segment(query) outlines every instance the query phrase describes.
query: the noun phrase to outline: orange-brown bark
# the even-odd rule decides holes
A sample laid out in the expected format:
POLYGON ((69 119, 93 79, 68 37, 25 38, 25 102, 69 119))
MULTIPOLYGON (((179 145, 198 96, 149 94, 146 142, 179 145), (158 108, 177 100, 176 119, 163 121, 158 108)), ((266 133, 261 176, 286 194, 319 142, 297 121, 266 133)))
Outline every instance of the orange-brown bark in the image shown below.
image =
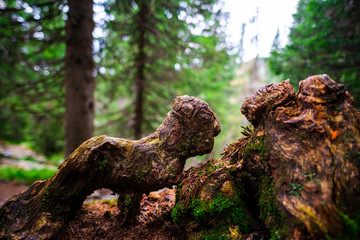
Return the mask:
POLYGON ((327 239, 350 239, 359 238, 360 232, 360 115, 353 105, 353 99, 342 85, 337 83, 324 74, 310 77, 300 82, 299 91, 296 95, 289 81, 265 86, 246 100, 242 107, 241 111, 254 126, 245 128, 245 137, 230 145, 225 150, 222 159, 210 161, 187 171, 177 192, 177 201, 173 216, 186 229, 189 237, 204 238, 206 234, 221 237, 225 236, 234 239, 327 239))

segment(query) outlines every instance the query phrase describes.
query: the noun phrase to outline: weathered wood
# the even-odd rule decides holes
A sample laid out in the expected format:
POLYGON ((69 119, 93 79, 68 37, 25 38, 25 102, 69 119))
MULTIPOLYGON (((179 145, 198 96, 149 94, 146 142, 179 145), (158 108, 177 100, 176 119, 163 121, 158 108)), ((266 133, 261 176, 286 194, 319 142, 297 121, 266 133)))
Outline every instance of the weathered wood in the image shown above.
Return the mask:
POLYGON ((121 213, 119 225, 132 220, 138 209, 142 194, 177 184, 180 179, 186 159, 193 156, 210 153, 213 147, 214 139, 220 132, 220 125, 212 111, 206 103, 193 97, 183 96, 177 98, 173 101, 172 108, 164 121, 154 133, 138 141, 132 141, 104 136, 94 137, 85 142, 68 157, 60 166, 56 174, 51 178, 45 181, 39 181, 35 183, 27 190, 9 199, 0 210, 0 238, 23 239, 48 239, 61 238, 61 231, 81 207, 84 199, 96 189, 108 188, 119 194, 119 199, 118 203, 121 213))
POLYGON ((352 104, 354 100, 345 89, 343 85, 338 84, 326 75, 317 75, 301 81, 299 85, 299 92, 295 97, 293 101, 272 111, 264 123, 264 129, 269 151, 269 163, 274 181, 274 187, 278 189, 276 196, 279 206, 283 209, 288 219, 292 217, 296 219, 297 224, 290 227, 293 233, 289 233, 291 237, 300 239, 309 238, 318 239, 328 237, 344 239, 348 236, 346 218, 355 219, 359 217, 360 201, 360 115, 352 104))
POLYGON ((360 114, 352 105, 353 99, 342 85, 335 82, 326 75, 316 75, 308 78, 300 82, 297 95, 288 81, 265 86, 245 101, 241 111, 255 127, 247 127, 244 132, 245 136, 226 148, 222 159, 211 161, 186 171, 177 191, 177 203, 172 215, 175 221, 187 229, 189 238, 203 238, 209 234, 213 237, 229 237, 235 239, 357 239, 360 233, 360 114))

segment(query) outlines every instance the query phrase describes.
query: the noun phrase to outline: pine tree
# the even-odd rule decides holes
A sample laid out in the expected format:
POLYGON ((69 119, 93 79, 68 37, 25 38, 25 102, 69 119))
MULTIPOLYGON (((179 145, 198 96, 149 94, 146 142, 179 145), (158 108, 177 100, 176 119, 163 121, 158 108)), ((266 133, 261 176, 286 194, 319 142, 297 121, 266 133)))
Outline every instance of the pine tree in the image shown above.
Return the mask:
POLYGON ((281 74, 285 78, 289 78, 295 84, 307 76, 316 74, 327 73, 334 79, 344 84, 355 99, 355 105, 360 108, 360 54, 360 17, 360 2, 349 0, 300 0, 298 5, 297 12, 294 16, 294 24, 291 30, 289 43, 286 47, 276 49, 273 51, 269 60, 269 65, 272 71, 277 74, 281 74))
POLYGON ((28 0, 21 1, 9 0, 4 2, 0 9, 0 74, 1 78, 0 85, 0 139, 12 141, 30 141, 36 150, 48 155, 61 151, 63 146, 63 132, 62 128, 64 108, 63 93, 63 81, 64 73, 63 60, 65 52, 64 35, 65 37, 64 22, 66 7, 64 1, 36 1, 28 0))
POLYGON ((156 1, 139 1, 133 0, 108 2, 105 8, 109 17, 105 27, 106 37, 99 53, 99 80, 97 98, 99 105, 97 119, 99 132, 112 134, 116 133, 128 138, 133 137, 137 139, 154 130, 166 113, 166 108, 175 96, 185 94, 203 97, 205 92, 216 87, 223 86, 228 78, 222 82, 218 75, 228 72, 230 77, 229 61, 222 27, 219 22, 224 18, 222 10, 215 10, 216 0, 210 0, 201 2, 195 1, 162 0, 156 1))
POLYGON ((68 19, 66 23, 66 45, 65 68, 65 85, 66 89, 65 94, 65 104, 66 108, 65 117, 65 155, 67 156, 71 153, 83 142, 93 136, 94 102, 93 96, 95 84, 93 75, 94 65, 92 50, 92 45, 93 41, 92 32, 94 27, 93 16, 93 1, 83 0, 68 0, 69 11, 68 14, 68 19))

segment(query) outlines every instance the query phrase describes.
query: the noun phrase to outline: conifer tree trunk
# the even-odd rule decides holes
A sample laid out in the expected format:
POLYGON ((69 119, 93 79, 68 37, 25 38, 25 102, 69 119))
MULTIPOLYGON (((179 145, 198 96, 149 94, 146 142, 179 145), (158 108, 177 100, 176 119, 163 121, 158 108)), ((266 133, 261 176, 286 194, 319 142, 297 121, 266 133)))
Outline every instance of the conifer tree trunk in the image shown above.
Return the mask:
POLYGON ((145 26, 146 22, 147 4, 148 3, 142 2, 140 6, 140 10, 138 14, 138 24, 139 36, 137 42, 138 47, 138 51, 135 63, 136 73, 136 88, 135 111, 134 135, 135 140, 141 138, 142 134, 143 112, 144 94, 145 80, 145 63, 146 59, 145 50, 145 38, 146 30, 145 26))
POLYGON ((81 143, 93 136, 94 103, 93 95, 94 89, 94 80, 93 76, 94 64, 92 54, 92 40, 93 42, 92 32, 94 27, 93 16, 93 1, 81 0, 69 0, 68 3, 69 8, 68 17, 66 24, 66 45, 65 68, 65 104, 66 108, 65 119, 65 154, 67 156, 77 148, 81 143))

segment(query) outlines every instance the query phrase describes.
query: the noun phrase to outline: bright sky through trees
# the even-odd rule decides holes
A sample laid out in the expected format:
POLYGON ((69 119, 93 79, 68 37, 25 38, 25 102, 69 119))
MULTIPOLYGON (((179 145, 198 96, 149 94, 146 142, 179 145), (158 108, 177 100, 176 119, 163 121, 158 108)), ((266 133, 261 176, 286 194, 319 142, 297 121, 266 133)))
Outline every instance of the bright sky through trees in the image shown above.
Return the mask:
MULTIPOLYGON (((297 0, 223 0, 223 10, 229 13, 228 23, 226 27, 226 30, 228 37, 227 41, 231 44, 238 46, 241 37, 242 25, 244 22, 246 25, 244 40, 244 54, 243 59, 246 61, 255 57, 257 53, 261 57, 269 57, 271 46, 277 31, 279 28, 280 34, 280 38, 284 47, 286 45, 290 28, 293 22, 292 14, 296 13, 297 0), (258 51, 252 40, 251 40, 258 32, 258 51), (251 19, 255 17, 258 9, 258 23, 251 23, 251 19)), ((95 15, 94 13, 95 22, 100 22, 107 17, 102 6, 96 4, 94 7, 95 15)), ((103 32, 101 28, 94 28, 94 38, 102 36, 103 32)), ((94 3, 102 3, 104 0, 95 0, 94 3)), ((99 48, 95 41, 95 49, 99 48)))
POLYGON ((245 23, 246 27, 244 37, 244 55, 243 57, 245 61, 255 58, 257 51, 260 57, 268 57, 271 49, 271 46, 278 28, 280 32, 280 38, 284 46, 287 42, 289 31, 293 21, 292 14, 296 13, 296 7, 299 0, 224 0, 225 3, 224 10, 230 13, 227 29, 228 41, 234 44, 239 44, 241 38, 242 24, 245 23), (255 44, 251 43, 251 39, 258 33, 258 50, 256 50, 255 44), (250 23, 250 21, 257 13, 257 7, 258 9, 258 23, 250 23))

